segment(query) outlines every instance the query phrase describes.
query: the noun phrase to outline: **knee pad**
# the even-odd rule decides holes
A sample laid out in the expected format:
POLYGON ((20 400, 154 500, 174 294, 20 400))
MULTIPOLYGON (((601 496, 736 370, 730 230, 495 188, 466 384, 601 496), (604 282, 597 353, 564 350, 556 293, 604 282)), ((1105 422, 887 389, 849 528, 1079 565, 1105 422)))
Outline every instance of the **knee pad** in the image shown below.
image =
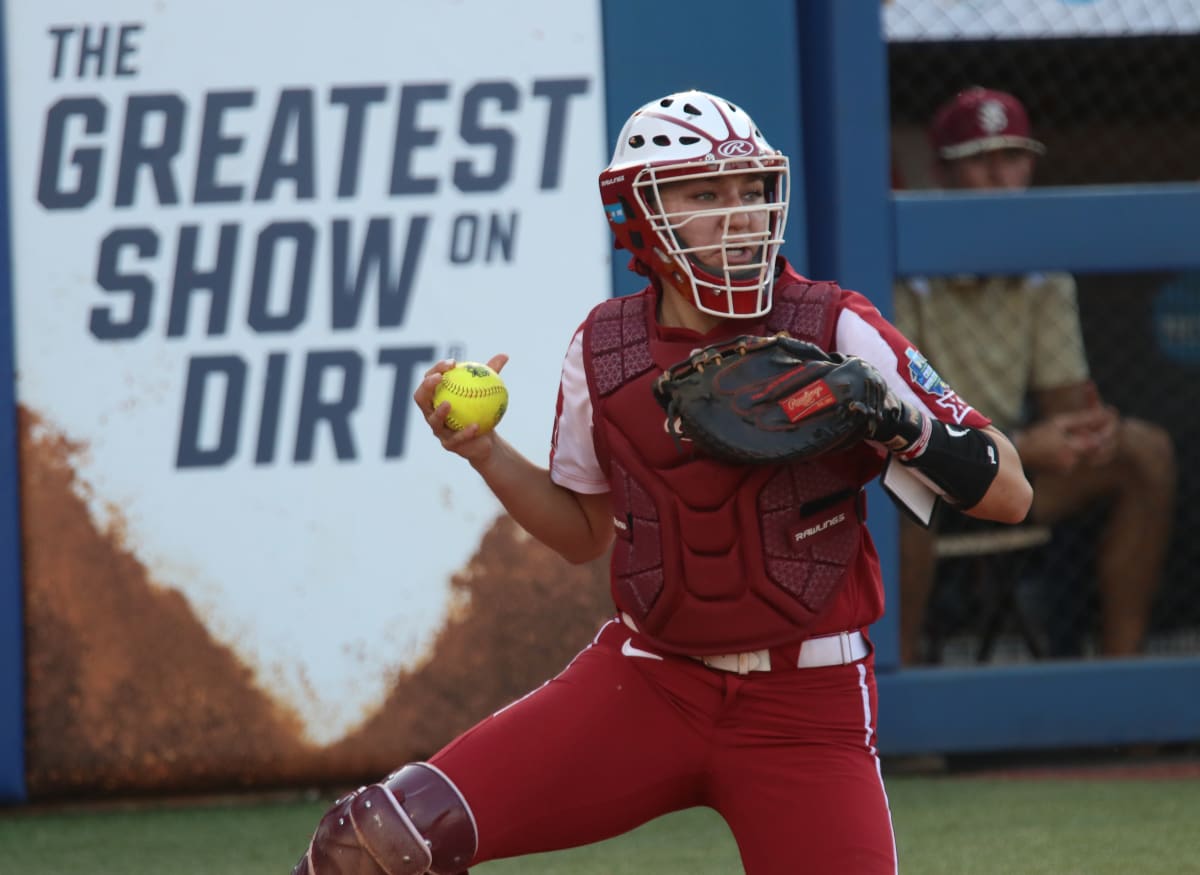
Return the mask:
POLYGON ((361 788, 338 800, 322 818, 307 851, 293 871, 293 875, 454 875, 465 871, 477 849, 477 834, 472 814, 458 790, 441 771, 426 763, 406 764, 383 782, 361 788))

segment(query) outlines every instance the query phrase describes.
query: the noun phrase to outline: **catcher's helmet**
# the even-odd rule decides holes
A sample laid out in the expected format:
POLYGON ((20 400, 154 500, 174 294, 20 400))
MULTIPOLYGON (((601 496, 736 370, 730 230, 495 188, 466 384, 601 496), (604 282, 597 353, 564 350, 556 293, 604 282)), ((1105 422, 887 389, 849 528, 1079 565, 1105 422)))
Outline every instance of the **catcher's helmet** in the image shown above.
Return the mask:
POLYGON ((685 91, 647 103, 632 114, 619 135, 611 163, 599 176, 601 196, 617 246, 631 251, 639 262, 692 300, 700 311, 724 317, 758 317, 770 309, 775 258, 783 241, 789 193, 788 158, 770 146, 747 113, 722 98, 700 91, 685 91), (749 173, 764 179, 765 198, 763 203, 671 213, 664 211, 661 188, 671 183, 749 173), (720 219, 724 223, 718 267, 710 257, 703 264, 686 241, 687 223, 701 217, 720 219), (731 230, 730 219, 749 213, 758 218, 749 230, 731 230), (755 253, 747 264, 745 258, 729 260, 730 251, 755 253))

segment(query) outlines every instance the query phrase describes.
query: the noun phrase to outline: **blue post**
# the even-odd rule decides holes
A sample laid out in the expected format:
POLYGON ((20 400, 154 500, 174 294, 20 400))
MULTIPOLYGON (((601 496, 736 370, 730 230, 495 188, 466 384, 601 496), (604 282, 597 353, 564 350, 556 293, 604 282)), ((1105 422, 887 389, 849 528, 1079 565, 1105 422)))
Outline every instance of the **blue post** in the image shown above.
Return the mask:
MULTIPOLYGON (((22 586, 19 515, 19 491, 16 412, 12 306, 9 209, 7 165, 0 169, 0 803, 24 801, 26 794, 24 767, 24 674, 22 586)), ((0 143, 7 144, 7 82, 3 78, 4 66, 0 64, 0 143)), ((7 45, 3 10, 0 6, 0 45, 7 45)))
MULTIPOLYGON (((875 0, 812 0, 800 4, 798 43, 803 87, 801 103, 805 136, 805 171, 808 187, 809 274, 812 278, 833 280, 870 298, 885 316, 891 316, 892 236, 887 206, 890 193, 887 70, 880 4, 875 0)), ((872 631, 878 671, 892 671, 899 663, 898 521, 896 508, 877 485, 869 488, 869 527, 881 558, 888 611, 872 631)))
MULTIPOLYGON (((618 132, 633 110, 651 100, 672 92, 694 88, 710 92, 741 105, 749 112, 774 147, 782 150, 793 161, 791 202, 784 254, 803 273, 808 263, 801 121, 798 111, 800 84, 794 41, 797 7, 793 0, 765 0, 754 5, 753 55, 721 32, 719 23, 730 15, 730 6, 711 0, 692 0, 681 15, 679 3, 646 3, 640 0, 607 0, 602 4, 608 133, 605 149, 610 152, 618 132), (714 50, 714 43, 729 42, 728 50, 714 50)), ((615 252, 612 264, 614 295, 627 294, 642 288, 645 280, 626 270, 629 253, 615 252)), ((599 216, 600 202, 597 194, 596 207, 599 216)))

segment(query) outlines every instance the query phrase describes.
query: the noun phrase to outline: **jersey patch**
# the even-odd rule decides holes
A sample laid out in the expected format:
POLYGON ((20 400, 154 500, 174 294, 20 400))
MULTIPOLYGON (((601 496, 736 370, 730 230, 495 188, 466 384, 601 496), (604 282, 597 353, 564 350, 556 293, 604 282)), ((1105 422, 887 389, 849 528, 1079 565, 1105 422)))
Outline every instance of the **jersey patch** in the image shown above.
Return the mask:
POLYGON ((956 423, 961 424, 973 408, 968 404, 945 382, 922 354, 911 346, 905 350, 905 355, 908 360, 908 369, 911 382, 928 394, 935 397, 935 404, 950 413, 956 423))
POLYGON ((947 387, 946 393, 942 395, 934 402, 937 406, 949 412, 955 423, 960 424, 964 422, 968 414, 974 409, 952 390, 947 387))
POLYGON ((940 396, 953 391, 949 387, 923 355, 911 346, 905 350, 905 355, 909 362, 908 367, 910 379, 913 383, 930 395, 940 396))

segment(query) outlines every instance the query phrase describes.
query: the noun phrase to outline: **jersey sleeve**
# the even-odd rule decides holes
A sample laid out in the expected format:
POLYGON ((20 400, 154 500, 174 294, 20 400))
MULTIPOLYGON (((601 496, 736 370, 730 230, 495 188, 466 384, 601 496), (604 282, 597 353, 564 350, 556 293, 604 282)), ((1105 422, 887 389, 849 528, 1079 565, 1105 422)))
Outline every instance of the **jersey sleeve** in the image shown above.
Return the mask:
POLYGON ((550 476, 554 483, 581 494, 597 494, 609 491, 607 479, 597 460, 593 438, 592 406, 583 360, 582 327, 576 331, 565 355, 561 375, 550 455, 550 476))
POLYGON ((950 424, 981 428, 991 425, 991 421, 960 396, 942 379, 912 342, 896 327, 887 321, 869 299, 856 292, 843 290, 842 307, 838 317, 833 351, 862 358, 876 367, 899 398, 939 420, 950 424))

